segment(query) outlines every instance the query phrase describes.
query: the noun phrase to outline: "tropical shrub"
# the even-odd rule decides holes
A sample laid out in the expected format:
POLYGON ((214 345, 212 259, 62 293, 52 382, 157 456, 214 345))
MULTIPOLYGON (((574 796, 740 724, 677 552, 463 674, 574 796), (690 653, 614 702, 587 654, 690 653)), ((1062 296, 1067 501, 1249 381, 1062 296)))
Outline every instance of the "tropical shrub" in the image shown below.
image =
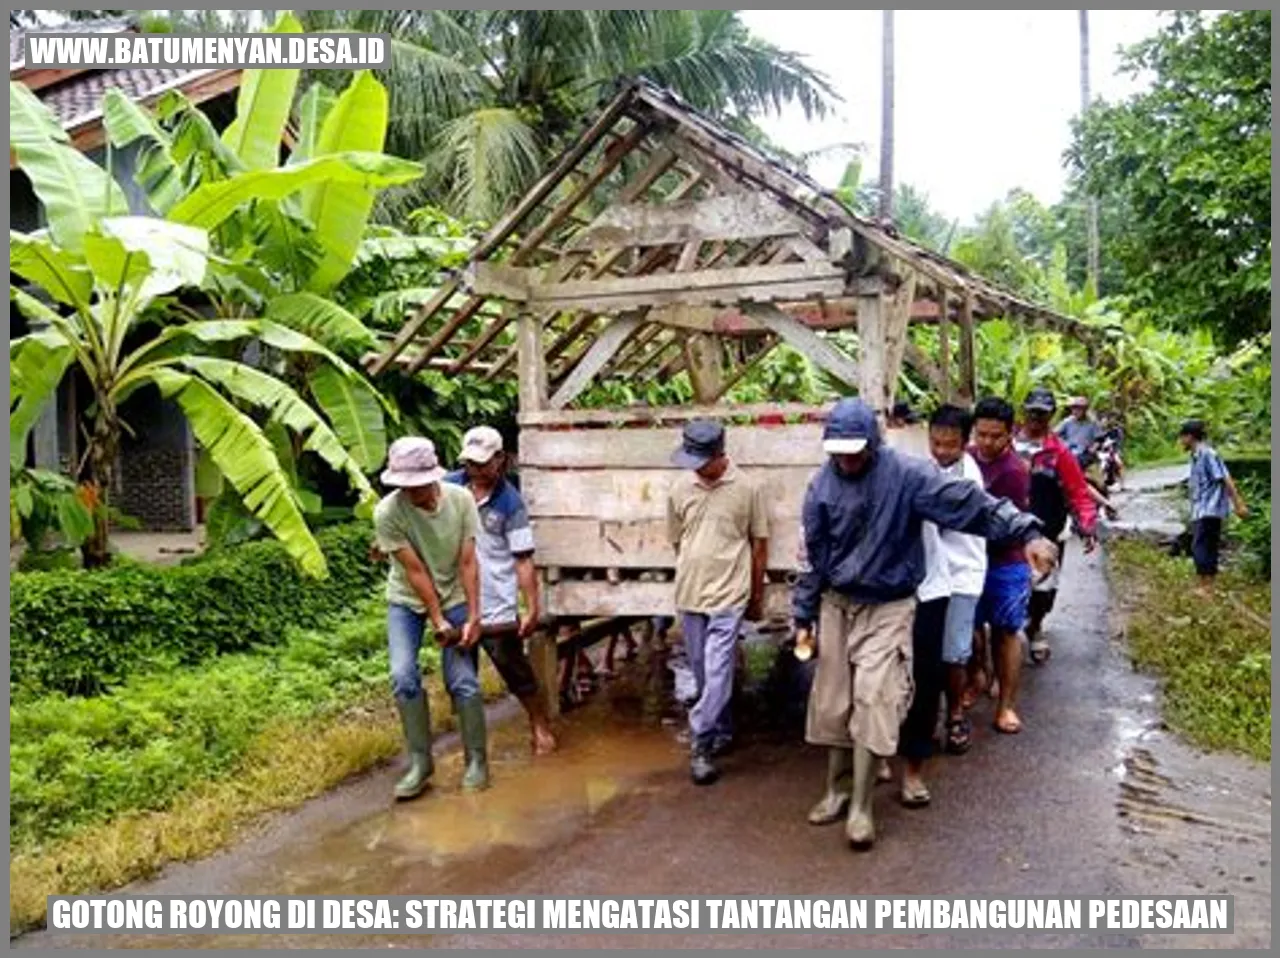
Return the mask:
MULTIPOLYGON (((84 824, 106 820, 126 811, 161 809, 186 786, 218 776, 233 768, 254 741, 273 721, 313 717, 384 689, 386 680, 385 628, 380 604, 351 599, 357 613, 336 625, 310 629, 278 623, 279 643, 270 650, 227 655, 200 666, 132 677, 121 687, 100 698, 75 698, 54 694, 17 703, 11 710, 11 844, 19 849, 62 835, 84 824)), ((432 670, 438 660, 438 649, 423 649, 424 667, 432 670)), ((79 576, 81 582, 116 572, 79 576)))
POLYGON ((304 575, 280 542, 262 540, 170 568, 127 562, 93 572, 57 571, 12 574, 10 581, 10 692, 20 698, 53 691, 79 695, 96 695, 137 673, 200 661, 212 655, 279 643, 290 626, 313 627, 369 597, 383 574, 380 567, 368 561, 369 528, 361 522, 321 530, 315 535, 327 561, 329 576, 320 583, 304 575))

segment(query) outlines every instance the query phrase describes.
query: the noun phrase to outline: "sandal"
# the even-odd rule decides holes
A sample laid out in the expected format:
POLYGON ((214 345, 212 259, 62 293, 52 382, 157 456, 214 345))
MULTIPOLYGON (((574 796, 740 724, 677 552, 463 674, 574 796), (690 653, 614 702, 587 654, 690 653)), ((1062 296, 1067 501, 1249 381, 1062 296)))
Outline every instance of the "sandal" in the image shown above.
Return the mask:
POLYGON ((961 755, 967 752, 971 745, 972 725, 968 718, 964 717, 956 720, 948 720, 946 724, 946 742, 945 749, 948 754, 961 755))
POLYGON ((1041 665, 1049 660, 1051 653, 1051 649, 1048 640, 1038 633, 1029 643, 1029 653, 1031 662, 1036 665, 1041 665))
POLYGON ((900 801, 904 807, 913 809, 927 807, 931 801, 931 795, 926 785, 922 781, 917 788, 909 788, 904 784, 900 794, 900 801))

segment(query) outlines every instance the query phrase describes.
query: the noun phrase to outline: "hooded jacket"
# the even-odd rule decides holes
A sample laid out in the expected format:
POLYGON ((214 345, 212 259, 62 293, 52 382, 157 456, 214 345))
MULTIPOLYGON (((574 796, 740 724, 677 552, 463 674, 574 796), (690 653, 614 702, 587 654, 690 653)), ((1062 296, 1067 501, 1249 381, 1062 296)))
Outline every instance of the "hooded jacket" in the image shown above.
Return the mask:
POLYGON ((940 473, 928 463, 903 456, 883 446, 874 413, 863 401, 842 399, 831 413, 830 424, 868 437, 869 462, 857 476, 844 475, 830 459, 810 481, 803 508, 803 551, 800 576, 793 592, 793 614, 797 622, 807 624, 816 621, 822 592, 832 589, 855 602, 878 604, 912 597, 925 577, 922 521, 932 521, 941 529, 951 529, 993 540, 1017 539, 1026 543, 1041 536, 1039 519, 1018 510, 1010 502, 990 496, 975 483, 940 473))

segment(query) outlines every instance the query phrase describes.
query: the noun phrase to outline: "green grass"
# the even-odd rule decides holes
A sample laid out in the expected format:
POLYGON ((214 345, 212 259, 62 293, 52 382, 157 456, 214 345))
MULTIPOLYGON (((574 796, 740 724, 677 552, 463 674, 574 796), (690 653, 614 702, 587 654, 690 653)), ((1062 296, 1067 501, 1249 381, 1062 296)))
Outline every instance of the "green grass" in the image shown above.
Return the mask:
POLYGON ((1210 749, 1234 751, 1269 763, 1271 756, 1271 597, 1269 584, 1249 574, 1244 564, 1228 563, 1219 577, 1214 598, 1202 599, 1194 592, 1195 576, 1189 559, 1174 559, 1158 548, 1142 542, 1121 540, 1108 547, 1113 592, 1124 614, 1130 653, 1136 666, 1159 677, 1163 686, 1163 712, 1168 725, 1194 744, 1210 749))

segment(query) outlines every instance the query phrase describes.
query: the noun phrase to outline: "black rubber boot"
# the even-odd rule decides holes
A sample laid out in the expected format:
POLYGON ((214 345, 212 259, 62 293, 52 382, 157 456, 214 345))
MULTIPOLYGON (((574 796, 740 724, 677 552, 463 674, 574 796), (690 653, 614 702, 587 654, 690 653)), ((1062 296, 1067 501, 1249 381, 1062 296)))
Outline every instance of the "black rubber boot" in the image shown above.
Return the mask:
POLYGON ((489 773, 487 761, 487 734, 483 702, 479 696, 454 701, 460 736, 463 744, 465 765, 462 786, 463 791, 479 791, 489 787, 489 773))
POLYGON ((416 697, 407 701, 395 700, 401 720, 410 762, 410 768, 397 783, 394 792, 397 799, 410 799, 418 796, 425 790, 433 773, 432 744, 428 705, 424 692, 420 691, 416 697))
POLYGON ((690 768, 692 781, 695 785, 706 786, 712 784, 719 779, 720 772, 713 763, 709 749, 704 746, 695 746, 691 754, 691 761, 690 768))
POLYGON ((849 748, 837 747, 828 748, 826 787, 824 795, 808 814, 808 822, 813 825, 821 826, 835 823, 845 816, 851 799, 852 752, 849 748))

